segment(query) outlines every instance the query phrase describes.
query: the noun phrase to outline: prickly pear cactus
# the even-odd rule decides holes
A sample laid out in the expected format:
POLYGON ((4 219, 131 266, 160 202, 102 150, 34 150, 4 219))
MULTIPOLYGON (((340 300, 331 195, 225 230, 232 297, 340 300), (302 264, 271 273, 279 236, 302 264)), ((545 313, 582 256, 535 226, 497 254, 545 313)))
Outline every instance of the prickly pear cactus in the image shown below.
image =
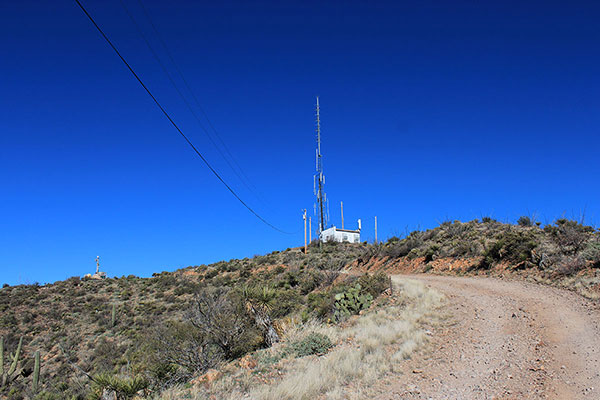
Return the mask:
POLYGON ((371 305, 373 298, 371 294, 367 293, 361 293, 362 288, 360 284, 356 284, 355 286, 348 289, 344 292, 335 295, 335 305, 334 318, 336 322, 342 321, 352 315, 358 314, 362 310, 366 309, 371 305))

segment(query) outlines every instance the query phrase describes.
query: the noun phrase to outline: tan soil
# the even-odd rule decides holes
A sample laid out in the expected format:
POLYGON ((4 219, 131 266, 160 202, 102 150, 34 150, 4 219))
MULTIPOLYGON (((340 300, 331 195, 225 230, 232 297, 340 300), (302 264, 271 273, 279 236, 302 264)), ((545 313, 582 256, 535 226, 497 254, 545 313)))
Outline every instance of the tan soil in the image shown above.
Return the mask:
POLYGON ((600 399, 600 314, 594 305, 573 292, 523 282, 507 281, 489 278, 422 275, 410 275, 447 296, 447 321, 434 329, 430 350, 417 355, 402 366, 403 377, 386 382, 382 381, 373 390, 372 398, 389 399, 600 399))

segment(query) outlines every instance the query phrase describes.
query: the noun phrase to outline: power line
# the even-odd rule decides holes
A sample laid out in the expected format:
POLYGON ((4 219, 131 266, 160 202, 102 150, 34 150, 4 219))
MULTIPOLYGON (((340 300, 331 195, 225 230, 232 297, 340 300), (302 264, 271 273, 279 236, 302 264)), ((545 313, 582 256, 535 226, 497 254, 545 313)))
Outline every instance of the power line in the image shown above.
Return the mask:
POLYGON ((210 141, 243 185, 258 198, 260 197, 254 192, 254 189, 249 186, 244 179, 233 166, 217 144, 210 133, 205 127, 191 105, 186 98, 162 61, 160 57, 153 47, 134 17, 125 4, 123 0, 120 0, 121 5, 151 52, 153 56, 160 66, 170 82, 176 91, 198 123, 210 141))
POLYGON ((240 197, 225 181, 210 164, 178 126, 141 79, 125 59, 92 17, 79 0, 75 0, 78 5, 89 19, 98 31, 126 66, 139 83, 145 90, 164 115, 200 158, 210 170, 218 179, 240 203, 261 221, 268 226, 277 231, 286 234, 292 234, 291 232, 287 232, 280 229, 266 220, 243 201, 240 197))
MULTIPOLYGON (((252 188, 256 189, 244 171, 230 151, 227 145, 222 139, 204 109, 201 105, 195 93, 191 88, 188 82, 175 60, 165 41, 160 34, 148 10, 145 6, 142 0, 137 0, 143 10, 153 30, 161 44, 182 80, 185 86, 191 95, 196 105, 200 110, 205 118, 209 126, 233 162, 237 167, 244 178, 252 188)), ((253 193, 259 198, 262 196, 255 192, 253 193)))

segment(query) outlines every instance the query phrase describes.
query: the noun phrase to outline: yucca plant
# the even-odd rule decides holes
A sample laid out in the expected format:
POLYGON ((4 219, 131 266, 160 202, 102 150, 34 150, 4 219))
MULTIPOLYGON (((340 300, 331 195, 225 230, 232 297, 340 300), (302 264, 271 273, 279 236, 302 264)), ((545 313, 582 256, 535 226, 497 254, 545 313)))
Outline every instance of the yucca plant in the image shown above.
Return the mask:
POLYGON ((147 380, 143 376, 127 377, 120 377, 106 373, 104 373, 93 376, 93 387, 92 391, 88 397, 89 400, 100 400, 105 392, 113 392, 117 400, 128 400, 134 398, 137 394, 139 392, 148 388, 149 384, 147 380))
POLYGON ((272 288, 266 286, 260 287, 248 287, 246 286, 242 288, 242 294, 247 310, 254 318, 256 325, 262 330, 264 342, 269 348, 280 340, 279 336, 273 325, 270 315, 272 304, 275 299, 276 293, 272 288))

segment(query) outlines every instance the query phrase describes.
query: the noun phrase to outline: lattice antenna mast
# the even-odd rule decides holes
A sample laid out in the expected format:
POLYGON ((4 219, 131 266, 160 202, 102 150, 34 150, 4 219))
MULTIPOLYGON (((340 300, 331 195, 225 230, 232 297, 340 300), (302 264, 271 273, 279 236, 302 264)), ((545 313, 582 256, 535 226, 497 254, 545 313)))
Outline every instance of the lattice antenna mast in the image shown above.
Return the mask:
POLYGON ((325 195, 324 190, 324 177, 322 164, 321 145, 320 118, 320 113, 319 98, 317 95, 316 102, 316 128, 317 138, 316 161, 316 173, 315 177, 316 183, 315 192, 317 203, 316 209, 318 210, 319 226, 319 233, 326 229, 327 220, 324 208, 325 195))

